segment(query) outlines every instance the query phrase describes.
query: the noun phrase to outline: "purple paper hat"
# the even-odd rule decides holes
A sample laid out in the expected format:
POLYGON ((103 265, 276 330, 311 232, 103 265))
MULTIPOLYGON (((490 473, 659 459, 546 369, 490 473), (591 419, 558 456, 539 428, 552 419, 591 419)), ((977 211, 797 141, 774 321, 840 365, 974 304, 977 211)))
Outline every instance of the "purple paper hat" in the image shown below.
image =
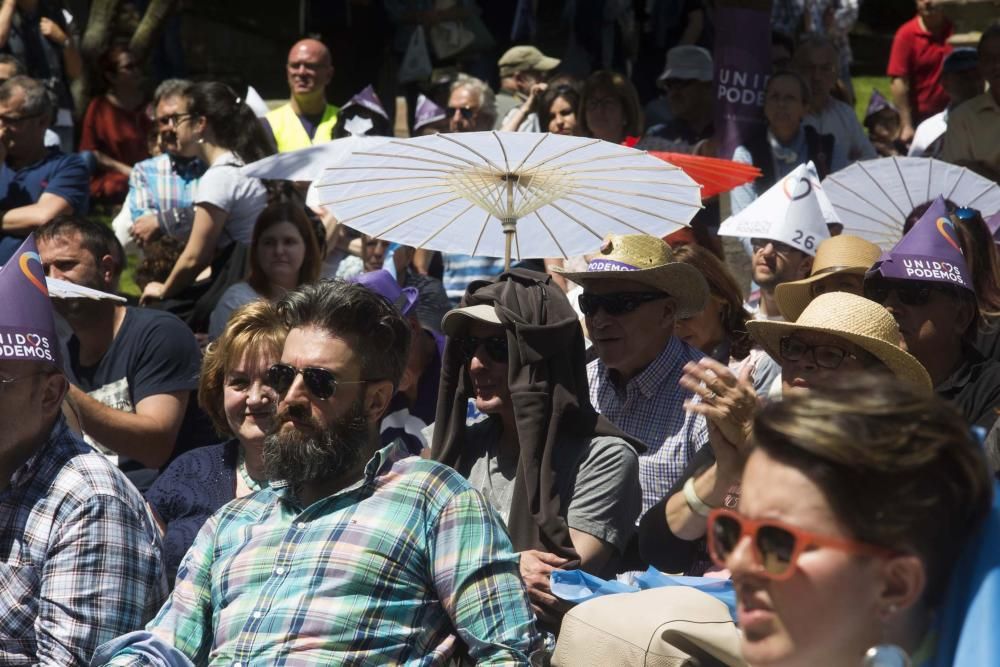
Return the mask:
POLYGON ((369 85, 352 97, 347 103, 343 105, 342 109, 346 109, 352 106, 360 106, 366 108, 389 121, 389 117, 379 98, 375 92, 372 85, 369 85))
POLYGON ((871 97, 865 113, 865 121, 873 115, 887 108, 897 112, 896 107, 876 89, 873 89, 871 97))
POLYGON ((0 269, 0 300, 4 304, 0 314, 0 359, 42 361, 51 363, 61 368, 61 364, 52 307, 44 273, 33 234, 21 244, 15 255, 0 269))
POLYGON ((377 270, 359 274, 349 281, 359 284, 380 295, 393 305, 405 316, 409 314, 416 304, 419 294, 418 290, 413 287, 400 288, 395 278, 387 270, 377 270))
POLYGON ((961 287, 974 292, 970 271, 964 258, 955 228, 947 213, 946 205, 943 198, 938 196, 924 214, 893 248, 882 255, 869 271, 867 275, 879 274, 886 278, 895 279, 940 282, 961 287))
POLYGON ((447 117, 446 111, 424 95, 420 94, 416 105, 413 129, 416 130, 426 125, 446 119, 447 117))

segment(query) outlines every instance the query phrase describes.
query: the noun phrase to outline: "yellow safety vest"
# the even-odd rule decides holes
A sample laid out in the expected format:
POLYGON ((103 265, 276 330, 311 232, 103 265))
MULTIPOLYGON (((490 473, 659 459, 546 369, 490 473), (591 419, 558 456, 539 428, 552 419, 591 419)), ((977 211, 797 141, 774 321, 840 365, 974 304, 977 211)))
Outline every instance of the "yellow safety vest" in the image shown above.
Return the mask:
POLYGON ((314 144, 323 143, 332 140, 332 132, 338 116, 339 108, 332 105, 326 105, 323 116, 317 127, 312 140, 310 140, 299 118, 293 110, 289 102, 265 114, 272 130, 279 153, 304 148, 314 144))

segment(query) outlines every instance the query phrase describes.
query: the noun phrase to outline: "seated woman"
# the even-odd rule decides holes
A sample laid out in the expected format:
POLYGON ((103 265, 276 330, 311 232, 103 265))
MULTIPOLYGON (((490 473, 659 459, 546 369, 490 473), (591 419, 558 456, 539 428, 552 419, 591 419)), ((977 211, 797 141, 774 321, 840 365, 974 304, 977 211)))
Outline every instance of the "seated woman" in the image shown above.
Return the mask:
POLYGON ((555 568, 579 568, 599 576, 613 574, 632 534, 641 506, 637 451, 645 449, 596 412, 588 398, 582 329, 565 295, 543 274, 514 268, 495 282, 473 281, 461 302, 464 306, 448 313, 443 321, 446 343, 432 447, 432 458, 454 467, 478 489, 506 522, 515 549, 521 553, 521 573, 537 614, 544 621, 553 622, 564 609, 549 591, 549 575, 555 568), (469 398, 487 418, 470 426, 466 424, 469 398))
POLYGON ((754 345, 745 325, 754 318, 745 308, 740 288, 726 265, 712 252, 701 246, 691 244, 678 247, 674 252, 675 261, 691 264, 701 272, 709 285, 710 297, 705 307, 701 312, 690 317, 675 319, 675 335, 728 367, 738 377, 744 365, 750 366, 753 386, 758 396, 765 397, 772 384, 780 373, 780 366, 758 346, 754 345))
MULTIPOLYGON (((747 381, 745 369, 739 378, 718 362, 705 358, 697 364, 687 364, 681 384, 700 398, 685 405, 689 411, 704 415, 709 422, 709 446, 697 451, 676 485, 659 503, 648 510, 639 524, 639 546, 642 559, 663 571, 701 575, 711 566, 705 547, 706 518, 713 507, 734 507, 740 496, 740 477, 746 456, 748 434, 756 403, 752 386, 747 381)), ((825 386, 835 379, 863 371, 890 374, 903 383, 929 393, 932 389, 930 378, 920 362, 900 348, 901 335, 893 317, 885 308, 860 296, 839 292, 820 294, 806 308, 796 322, 761 321, 747 322, 753 340, 781 364, 782 392, 786 396, 825 386)))
POLYGON ((802 122, 807 112, 807 104, 810 97, 809 85, 800 74, 790 71, 782 71, 771 76, 765 88, 764 111, 766 129, 748 139, 746 144, 735 148, 733 161, 754 165, 762 170, 762 175, 753 182, 736 188, 731 193, 732 214, 738 213, 799 165, 812 161, 815 165, 820 178, 847 166, 846 147, 837 145, 833 136, 820 134, 802 122))
POLYGON ((115 44, 101 55, 98 64, 103 80, 107 87, 106 92, 92 99, 83 118, 79 148, 82 153, 89 153, 96 163, 92 169, 90 191, 92 200, 107 203, 122 203, 128 191, 131 169, 135 163, 150 157, 147 140, 153 126, 146 105, 147 99, 142 89, 142 79, 139 64, 125 46, 115 44))
POLYGON ((275 414, 277 396, 263 383, 266 370, 280 359, 287 328, 268 301, 256 301, 235 311, 222 335, 206 349, 202 368, 198 396, 199 405, 211 418, 217 431, 229 439, 221 444, 194 449, 175 459, 147 492, 146 497, 163 532, 164 552, 168 573, 172 581, 180 562, 205 520, 228 501, 253 493, 267 483, 262 459, 263 441, 275 414))
POLYGON ((709 549, 713 562, 730 571, 737 597, 743 658, 752 665, 855 667, 874 652, 883 660, 866 664, 928 665, 938 657, 933 620, 943 601, 955 563, 991 506, 991 484, 982 452, 970 436, 963 418, 940 398, 890 377, 859 374, 767 406, 754 421, 751 450, 744 469, 738 509, 716 509, 708 519, 709 549))
POLYGON ((250 247, 247 279, 230 286, 222 295, 211 314, 208 333, 210 338, 217 338, 222 332, 232 312, 242 305, 261 298, 274 302, 289 290, 318 279, 321 265, 320 251, 313 227, 301 206, 293 202, 280 201, 267 205, 257 220, 250 247))
MULTIPOLYGON (((222 279, 231 261, 242 262, 242 253, 235 252, 251 243, 254 224, 267 202, 267 192, 259 179, 244 176, 240 169, 245 163, 261 159, 273 151, 270 141, 253 111, 225 84, 210 81, 192 84, 183 92, 183 102, 170 121, 181 155, 200 158, 209 168, 200 179, 195 199, 195 213, 192 231, 180 256, 166 281, 147 284, 139 301, 145 305, 181 296, 207 267, 212 267, 212 282, 222 279)), ((221 294, 221 289, 211 304, 203 304, 204 321, 188 321, 197 331, 206 331, 208 316, 221 294)), ((202 295, 188 294, 193 301, 202 295)))

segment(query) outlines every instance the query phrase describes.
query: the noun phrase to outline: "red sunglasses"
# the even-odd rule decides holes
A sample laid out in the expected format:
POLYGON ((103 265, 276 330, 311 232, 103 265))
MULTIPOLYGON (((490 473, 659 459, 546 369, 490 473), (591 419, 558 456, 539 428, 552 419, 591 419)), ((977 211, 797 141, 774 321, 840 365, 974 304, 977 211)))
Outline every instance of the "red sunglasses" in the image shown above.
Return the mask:
POLYGON ((751 539, 754 560, 759 569, 759 574, 774 580, 785 580, 793 575, 798 557, 805 551, 814 547, 827 547, 850 553, 880 557, 891 557, 897 553, 889 549, 846 539, 820 535, 773 520, 753 520, 728 509, 715 509, 708 516, 708 552, 714 563, 721 567, 726 567, 726 561, 746 535, 751 539))

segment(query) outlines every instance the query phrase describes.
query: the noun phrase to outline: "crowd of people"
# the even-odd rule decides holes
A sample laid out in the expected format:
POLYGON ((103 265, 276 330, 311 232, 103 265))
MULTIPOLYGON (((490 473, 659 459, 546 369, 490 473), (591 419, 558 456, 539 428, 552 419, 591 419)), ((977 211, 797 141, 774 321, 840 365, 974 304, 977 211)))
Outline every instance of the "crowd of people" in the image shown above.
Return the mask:
MULTIPOLYGON (((535 45, 514 45, 495 62, 498 89, 466 72, 424 87, 403 123, 369 85, 338 107, 325 94, 335 73, 327 46, 310 37, 291 45, 286 65, 289 99, 268 110, 222 82, 167 79, 146 100, 136 56, 116 43, 95 63, 107 88, 89 102, 74 146, 66 78, 81 66, 75 39, 28 0, 1 0, 0 111, 0 657, 4 665, 399 664, 559 664, 560 653, 587 654, 585 637, 559 630, 578 610, 554 586, 559 572, 630 583, 647 568, 730 583, 741 654, 725 664, 858 665, 873 652, 906 653, 916 665, 942 664, 964 648, 962 592, 1000 593, 990 575, 957 566, 975 555, 990 574, 1000 570, 986 539, 1000 528, 993 487, 1000 471, 1000 213, 949 194, 898 212, 898 235, 882 247, 845 228, 822 188, 824 178, 860 161, 903 155, 941 158, 994 182, 1000 174, 1000 23, 985 28, 976 48, 952 48, 945 14, 926 0, 896 35, 888 67, 892 99, 874 94, 862 123, 854 113, 847 37, 858 2, 774 2, 771 62, 759 131, 743 137, 731 159, 759 167, 760 177, 704 204, 686 235, 608 234, 591 255, 515 262, 412 248, 348 228, 332 209, 310 202, 305 181, 260 180, 243 169, 254 162, 352 136, 496 131, 564 134, 694 155, 716 154, 710 10, 695 0, 655 25, 630 76, 605 68, 577 80, 535 45), (119 281, 131 261, 141 296, 119 298, 119 281), (751 264, 745 278, 729 253, 745 250, 751 264), (94 207, 113 216, 111 225, 86 217, 94 207)), ((427 11, 464 27, 465 2, 427 11)), ((640 612, 626 602, 617 612, 626 621, 640 612)))

